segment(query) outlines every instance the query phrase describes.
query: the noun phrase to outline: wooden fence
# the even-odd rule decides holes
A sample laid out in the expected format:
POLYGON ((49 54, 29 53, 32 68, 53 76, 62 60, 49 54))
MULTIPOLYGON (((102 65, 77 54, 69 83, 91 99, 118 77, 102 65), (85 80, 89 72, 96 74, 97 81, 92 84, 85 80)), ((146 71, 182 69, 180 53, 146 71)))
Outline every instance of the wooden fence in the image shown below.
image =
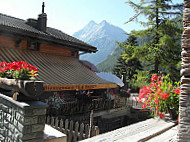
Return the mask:
POLYGON ((89 124, 80 123, 82 124, 80 124, 77 122, 74 123, 72 120, 70 122, 67 118, 65 121, 61 119, 60 121, 58 118, 59 117, 52 117, 48 116, 46 119, 46 124, 48 124, 52 126, 54 128, 67 135, 67 142, 74 142, 89 138, 90 137, 91 137, 95 136, 99 134, 99 130, 98 126, 91 126, 90 128, 89 124))

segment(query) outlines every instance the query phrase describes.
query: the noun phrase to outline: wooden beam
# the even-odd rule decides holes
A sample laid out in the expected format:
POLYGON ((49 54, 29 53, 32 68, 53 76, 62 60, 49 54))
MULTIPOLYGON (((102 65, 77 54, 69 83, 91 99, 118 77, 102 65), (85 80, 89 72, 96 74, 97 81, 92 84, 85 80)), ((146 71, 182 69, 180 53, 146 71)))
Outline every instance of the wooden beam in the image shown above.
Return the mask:
POLYGON ((111 84, 88 84, 72 85, 50 85, 44 84, 44 86, 45 90, 43 91, 56 91, 71 90, 83 90, 98 89, 103 89, 112 88, 116 88, 117 86, 117 84, 113 84, 115 83, 111 84))
POLYGON ((22 80, 10 79, 4 78, 0 78, 0 88, 11 91, 19 92, 24 94, 26 96, 33 98, 42 94, 44 89, 43 87, 43 83, 42 81, 38 81, 22 80))

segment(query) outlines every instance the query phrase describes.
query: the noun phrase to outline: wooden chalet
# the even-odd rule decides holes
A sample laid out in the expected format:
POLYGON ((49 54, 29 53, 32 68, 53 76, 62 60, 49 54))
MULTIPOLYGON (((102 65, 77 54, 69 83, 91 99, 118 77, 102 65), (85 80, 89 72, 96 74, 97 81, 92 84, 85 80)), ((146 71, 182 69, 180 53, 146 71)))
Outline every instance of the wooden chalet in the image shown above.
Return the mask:
MULTIPOLYGON (((66 34, 59 30, 53 28, 47 27, 47 16, 44 12, 44 6, 43 4, 42 12, 37 19, 31 19, 23 20, 0 13, 0 62, 4 62, 25 61, 29 64, 36 66, 38 69, 38 75, 36 78, 37 81, 44 81, 44 92, 38 99, 47 103, 49 107, 48 107, 46 115, 50 115, 52 124, 54 124, 54 120, 53 116, 55 116, 58 121, 58 117, 62 119, 68 118, 74 121, 85 123, 89 123, 89 112, 94 109, 94 124, 100 128, 101 132, 105 132, 123 126, 125 123, 126 118, 128 118, 127 114, 129 107, 127 106, 129 103, 126 98, 122 97, 117 93, 117 84, 105 80, 96 75, 96 73, 87 67, 84 62, 79 60, 79 52, 89 53, 96 52, 97 48, 66 34)), ((71 130, 73 125, 71 122, 70 126, 71 130)), ((55 128, 58 126, 57 120, 55 128)), ((80 124, 80 128, 84 128, 80 124)), ((80 131, 80 133, 84 131, 80 131)))
POLYGON ((24 20, 13 17, 0 13, 0 61, 3 62, 24 61, 35 66, 39 69, 38 74, 39 74, 36 79, 44 81, 44 85, 45 91, 53 91, 76 90, 103 89, 110 88, 115 88, 118 86, 116 84, 106 81, 100 78, 92 71, 83 65, 79 60, 79 51, 90 53, 97 51, 96 47, 94 47, 66 34, 59 30, 53 28, 47 27, 47 15, 44 11, 44 6, 43 4, 42 13, 38 17, 38 19, 30 19, 24 20))

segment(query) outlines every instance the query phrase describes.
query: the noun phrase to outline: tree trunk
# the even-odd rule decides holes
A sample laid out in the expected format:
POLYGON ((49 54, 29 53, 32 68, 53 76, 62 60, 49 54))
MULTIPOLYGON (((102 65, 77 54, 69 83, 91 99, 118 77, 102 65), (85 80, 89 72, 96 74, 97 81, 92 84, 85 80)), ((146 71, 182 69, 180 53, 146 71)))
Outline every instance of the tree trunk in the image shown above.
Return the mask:
MULTIPOLYGON (((159 11, 158 4, 158 0, 156 2, 156 31, 155 44, 158 44, 159 42, 159 36, 158 32, 159 24, 159 11)), ((157 73, 158 73, 159 64, 159 60, 157 56, 157 54, 156 52, 155 59, 154 72, 157 73)), ((154 46, 157 47, 157 45, 154 46)))
POLYGON ((182 65, 181 76, 182 74, 181 83, 181 89, 179 103, 179 126, 178 130, 177 141, 182 142, 188 142, 190 139, 190 109, 190 86, 190 53, 189 55, 190 49, 189 50, 190 40, 190 1, 188 0, 184 0, 184 6, 185 6, 183 18, 184 24, 184 32, 182 36, 182 53, 183 51, 182 58, 182 65))
POLYGON ((159 67, 159 61, 157 56, 155 56, 155 61, 154 72, 157 73, 158 73, 159 67))

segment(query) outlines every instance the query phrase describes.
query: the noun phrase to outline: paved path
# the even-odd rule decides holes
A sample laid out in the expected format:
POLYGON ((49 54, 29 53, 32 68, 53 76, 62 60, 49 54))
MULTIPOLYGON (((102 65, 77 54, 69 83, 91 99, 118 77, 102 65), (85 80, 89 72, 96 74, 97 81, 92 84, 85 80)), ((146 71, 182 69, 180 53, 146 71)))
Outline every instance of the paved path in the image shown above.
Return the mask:
MULTIPOLYGON (((148 140, 153 137, 155 137, 160 134, 163 133, 168 130, 175 126, 175 123, 171 122, 167 122, 163 120, 156 118, 155 119, 151 118, 141 122, 134 124, 121 128, 115 130, 110 132, 93 137, 82 141, 83 142, 138 142, 138 141, 142 142, 148 140)), ((160 141, 159 139, 158 141, 160 141)))

